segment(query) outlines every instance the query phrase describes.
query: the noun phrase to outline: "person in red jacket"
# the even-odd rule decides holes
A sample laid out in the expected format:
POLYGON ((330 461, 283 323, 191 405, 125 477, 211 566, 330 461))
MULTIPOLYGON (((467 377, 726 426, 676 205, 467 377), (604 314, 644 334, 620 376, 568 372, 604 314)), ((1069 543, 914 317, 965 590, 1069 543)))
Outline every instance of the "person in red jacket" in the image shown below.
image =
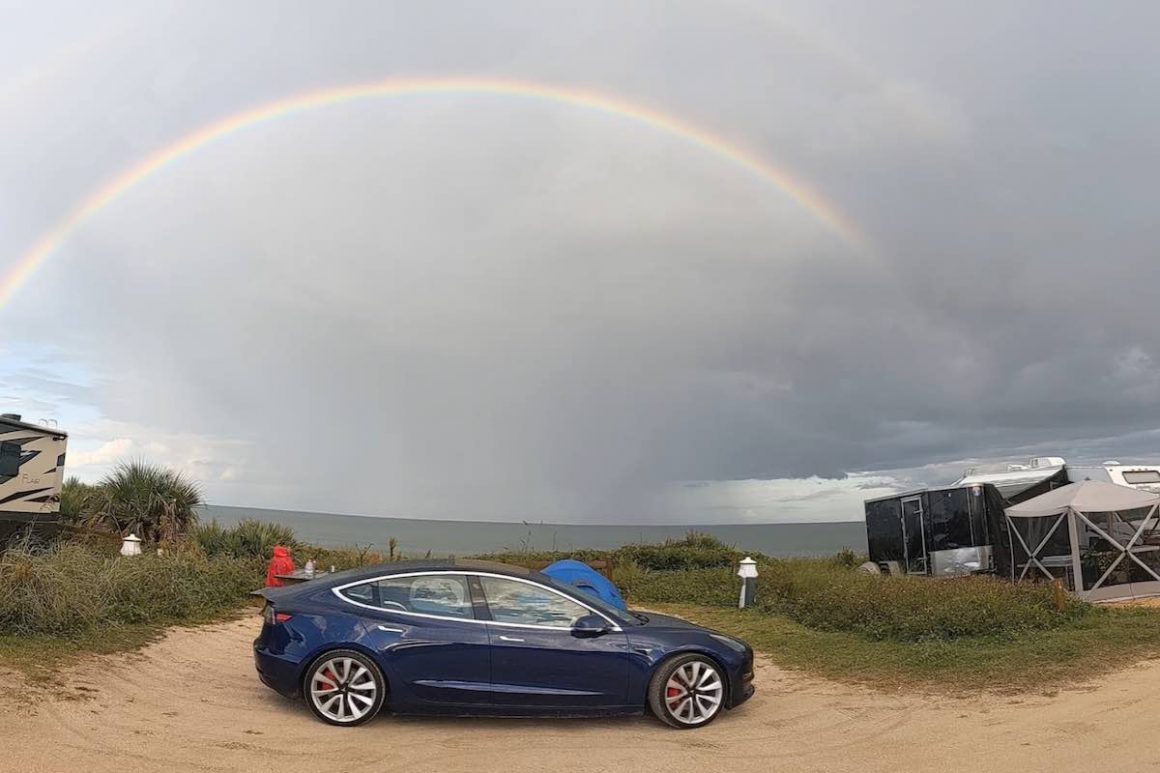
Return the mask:
POLYGON ((283 581, 276 576, 282 574, 287 574, 295 570, 295 565, 288 549, 280 545, 276 545, 273 550, 273 557, 268 566, 265 587, 279 587, 284 585, 283 581))

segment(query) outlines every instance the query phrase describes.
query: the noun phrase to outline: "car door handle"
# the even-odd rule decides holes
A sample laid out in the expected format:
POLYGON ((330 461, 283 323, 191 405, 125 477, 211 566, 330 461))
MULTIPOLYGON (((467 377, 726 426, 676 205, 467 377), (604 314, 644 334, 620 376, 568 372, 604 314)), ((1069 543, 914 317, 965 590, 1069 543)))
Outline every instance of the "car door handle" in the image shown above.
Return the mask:
POLYGON ((521 638, 506 636, 502 635, 498 638, 502 641, 509 642, 523 643, 525 640, 521 638))
POLYGON ((406 633, 403 629, 379 625, 377 629, 384 632, 397 633, 406 633))

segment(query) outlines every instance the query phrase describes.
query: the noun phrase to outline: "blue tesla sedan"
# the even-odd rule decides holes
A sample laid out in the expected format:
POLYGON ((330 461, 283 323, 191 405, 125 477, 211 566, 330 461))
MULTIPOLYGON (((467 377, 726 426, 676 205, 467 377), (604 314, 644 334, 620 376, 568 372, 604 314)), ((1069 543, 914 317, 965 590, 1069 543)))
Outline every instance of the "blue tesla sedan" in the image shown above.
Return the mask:
POLYGON ((486 561, 427 561, 386 564, 337 573, 291 587, 265 589, 264 625, 252 648, 260 681, 287 697, 301 697, 318 718, 333 725, 354 726, 372 719, 384 706, 398 714, 565 716, 653 713, 671 727, 687 729, 707 725, 725 709, 739 705, 753 694, 753 652, 745 642, 673 617, 620 610, 594 596, 530 570, 486 561))

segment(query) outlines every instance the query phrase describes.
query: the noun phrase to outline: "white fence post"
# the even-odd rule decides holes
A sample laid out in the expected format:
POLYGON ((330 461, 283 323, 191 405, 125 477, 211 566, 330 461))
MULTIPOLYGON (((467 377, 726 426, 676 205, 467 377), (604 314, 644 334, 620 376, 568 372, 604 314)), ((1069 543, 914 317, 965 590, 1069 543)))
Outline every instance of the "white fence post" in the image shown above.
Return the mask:
POLYGON ((756 580, 758 576, 756 561, 748 556, 739 562, 739 568, 737 574, 742 580, 739 602, 739 608, 744 608, 751 605, 755 602, 756 590, 756 580))

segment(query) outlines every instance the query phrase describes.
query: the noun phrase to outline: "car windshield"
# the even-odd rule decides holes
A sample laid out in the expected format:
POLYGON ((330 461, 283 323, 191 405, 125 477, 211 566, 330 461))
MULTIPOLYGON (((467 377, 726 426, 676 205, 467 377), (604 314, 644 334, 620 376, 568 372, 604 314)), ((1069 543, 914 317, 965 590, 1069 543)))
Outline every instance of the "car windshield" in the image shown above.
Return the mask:
POLYGON ((629 612, 618 608, 598 597, 566 583, 562 583, 546 575, 539 575, 538 581, 551 587, 565 591, 568 595, 582 600, 584 604, 597 610, 620 625, 642 625, 643 621, 629 612))

